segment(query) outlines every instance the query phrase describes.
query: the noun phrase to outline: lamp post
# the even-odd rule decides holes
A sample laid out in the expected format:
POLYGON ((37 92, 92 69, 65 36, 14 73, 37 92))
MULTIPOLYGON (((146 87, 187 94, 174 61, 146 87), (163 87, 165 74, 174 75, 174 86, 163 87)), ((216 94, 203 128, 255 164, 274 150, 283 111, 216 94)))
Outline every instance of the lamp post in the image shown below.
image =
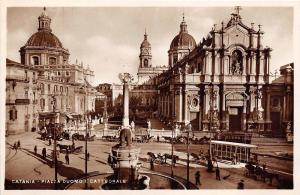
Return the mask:
POLYGON ((53 135, 54 143, 53 148, 54 146, 53 151, 53 157, 54 163, 55 179, 55 189, 57 189, 57 160, 56 147, 57 143, 56 136, 56 123, 55 125, 56 114, 55 109, 56 111, 56 99, 54 93, 52 96, 52 102, 51 102, 53 105, 53 113, 54 117, 53 118, 53 122, 54 124, 52 125, 53 131, 53 135))
POLYGON ((211 143, 212 131, 212 121, 213 123, 212 119, 213 105, 214 98, 213 100, 214 96, 213 98, 213 84, 211 83, 209 84, 210 94, 210 104, 209 102, 210 107, 209 120, 209 130, 210 136, 209 141, 210 139, 209 144, 209 151, 210 159, 212 159, 211 143))
POLYGON ((88 187, 87 176, 88 176, 87 171, 87 139, 88 123, 88 111, 87 106, 88 108, 87 103, 88 103, 87 100, 88 93, 87 90, 87 86, 85 83, 85 118, 86 122, 85 135, 85 189, 89 188, 88 187))
POLYGON ((187 189, 190 189, 190 184, 189 173, 190 169, 189 154, 189 134, 192 128, 192 127, 191 123, 190 123, 185 126, 185 127, 187 134, 187 189))

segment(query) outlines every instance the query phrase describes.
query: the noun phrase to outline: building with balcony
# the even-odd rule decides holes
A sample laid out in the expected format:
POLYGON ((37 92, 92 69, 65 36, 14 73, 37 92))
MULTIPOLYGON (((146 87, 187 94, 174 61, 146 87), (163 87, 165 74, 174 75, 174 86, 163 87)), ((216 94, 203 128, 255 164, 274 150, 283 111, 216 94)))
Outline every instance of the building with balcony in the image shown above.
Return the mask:
POLYGON ((42 13, 38 18, 38 31, 29 38, 25 45, 20 48, 20 55, 21 63, 15 62, 7 59, 6 96, 6 128, 8 134, 19 133, 36 129, 50 122, 53 112, 59 113, 59 122, 65 124, 74 120, 81 120, 86 113, 95 111, 95 101, 97 93, 96 89, 93 87, 94 73, 89 67, 77 62, 73 63, 69 63, 69 50, 65 49, 57 36, 52 33, 51 24, 51 19, 47 14, 45 8, 42 13))

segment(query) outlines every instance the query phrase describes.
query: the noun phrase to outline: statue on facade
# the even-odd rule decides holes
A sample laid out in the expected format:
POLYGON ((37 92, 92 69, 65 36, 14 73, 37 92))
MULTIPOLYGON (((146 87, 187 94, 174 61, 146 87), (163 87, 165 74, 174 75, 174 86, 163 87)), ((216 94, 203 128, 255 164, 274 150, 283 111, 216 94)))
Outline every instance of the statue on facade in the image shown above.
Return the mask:
POLYGON ((232 64, 231 71, 233 75, 238 75, 242 74, 242 57, 240 53, 239 54, 239 50, 238 52, 237 50, 233 52, 232 57, 232 64))

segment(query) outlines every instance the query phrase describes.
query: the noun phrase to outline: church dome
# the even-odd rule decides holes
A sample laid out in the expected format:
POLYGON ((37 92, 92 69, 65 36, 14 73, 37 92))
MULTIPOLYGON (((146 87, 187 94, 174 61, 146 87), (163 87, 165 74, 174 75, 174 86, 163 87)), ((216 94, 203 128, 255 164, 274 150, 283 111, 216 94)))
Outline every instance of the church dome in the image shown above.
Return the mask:
POLYGON ((143 48, 147 48, 151 47, 151 45, 147 39, 148 36, 145 30, 144 38, 143 42, 142 42, 140 47, 143 48))
POLYGON ((182 47, 185 47, 193 49, 196 45, 196 41, 195 40, 190 34, 183 32, 180 33, 176 36, 175 37, 172 41, 170 47, 170 49, 182 47))
POLYGON ((141 43, 141 47, 145 48, 146 47, 151 47, 151 44, 146 40, 145 40, 141 43))
POLYGON ((39 31, 35 33, 28 39, 28 40, 26 44, 28 46, 45 47, 62 48, 63 48, 61 41, 55 35, 49 31, 39 31))
POLYGON ((175 36, 171 43, 170 48, 170 50, 180 48, 187 49, 191 49, 195 48, 196 44, 196 42, 194 38, 189 33, 188 35, 187 26, 183 16, 183 21, 182 21, 180 26, 180 30, 179 34, 175 36))

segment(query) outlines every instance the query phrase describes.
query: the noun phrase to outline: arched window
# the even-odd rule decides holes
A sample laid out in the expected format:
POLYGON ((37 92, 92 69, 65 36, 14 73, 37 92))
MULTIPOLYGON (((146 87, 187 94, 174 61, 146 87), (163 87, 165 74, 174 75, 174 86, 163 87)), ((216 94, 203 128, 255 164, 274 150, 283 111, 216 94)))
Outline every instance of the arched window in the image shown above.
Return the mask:
POLYGON ((56 63, 56 58, 54 57, 50 57, 49 60, 49 64, 51 65, 55 65, 56 63))
POLYGON ((39 57, 37 56, 33 56, 31 59, 31 64, 34 65, 39 65, 39 57))
POLYGON ((45 99, 41 98, 40 100, 40 104, 41 110, 44 110, 45 108, 45 99))
POLYGON ((148 59, 144 59, 144 67, 148 67, 148 59))
POLYGON ((231 73, 235 75, 239 75, 242 74, 243 70, 243 55, 241 51, 239 50, 235 50, 232 52, 231 63, 232 61, 231 66, 231 73))
POLYGON ((68 95, 68 87, 65 88, 66 95, 68 95))
POLYGON ((13 107, 9 112, 9 119, 14 121, 15 120, 17 119, 17 111, 15 107, 13 107))
POLYGON ((60 92, 63 92, 63 86, 60 86, 60 92))
POLYGON ((58 86, 56 84, 54 87, 54 92, 57 92, 58 90, 58 86))
POLYGON ((43 95, 45 91, 44 87, 44 84, 42 83, 41 82, 40 87, 41 92, 43 95))

